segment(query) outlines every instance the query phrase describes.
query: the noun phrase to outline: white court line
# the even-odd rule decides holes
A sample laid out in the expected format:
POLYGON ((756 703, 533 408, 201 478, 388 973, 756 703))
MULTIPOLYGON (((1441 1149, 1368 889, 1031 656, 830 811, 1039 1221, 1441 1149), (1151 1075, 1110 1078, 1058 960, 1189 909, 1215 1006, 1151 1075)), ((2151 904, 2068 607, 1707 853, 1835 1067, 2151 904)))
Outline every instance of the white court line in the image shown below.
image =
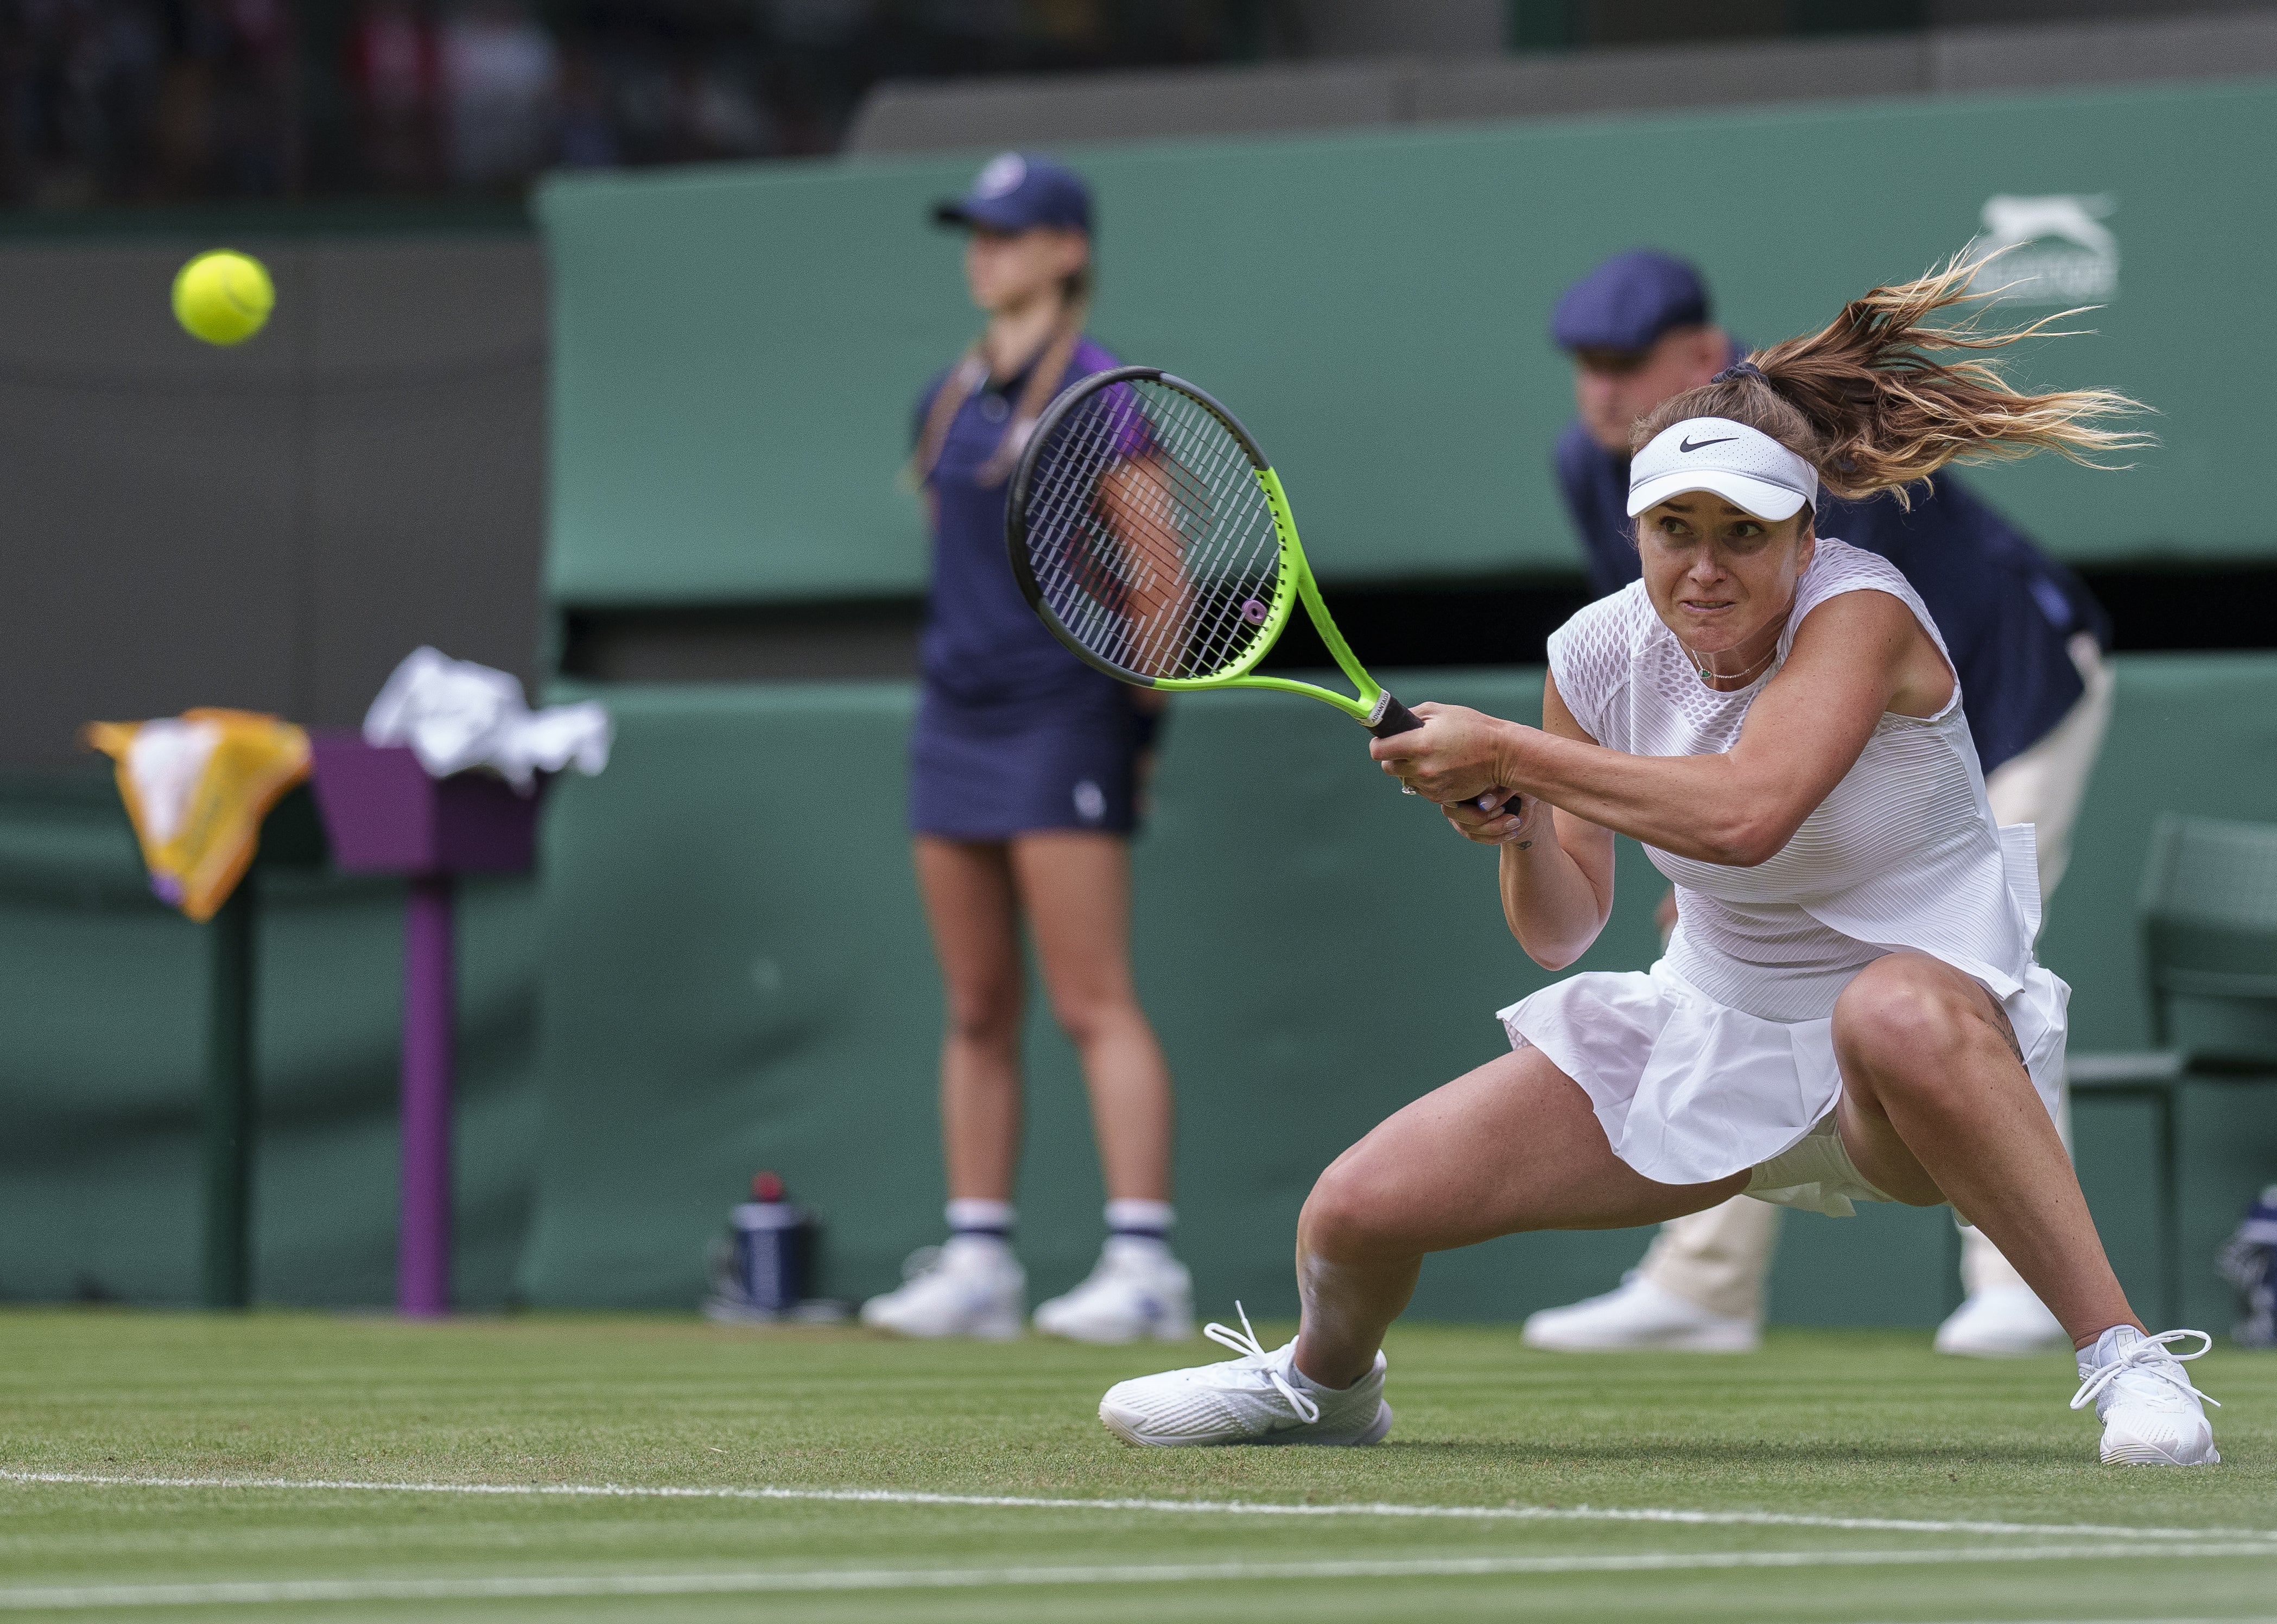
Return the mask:
POLYGON ((2277 1530, 1845 1517, 1765 1512, 1539 1506, 1469 1506, 1379 1502, 1313 1504, 1163 1498, 1100 1498, 966 1495, 879 1489, 452 1483, 231 1477, 148 1477, 0 1468, 0 1483, 173 1489, 211 1489, 322 1492, 377 1492, 511 1497, 694 1499, 853 1503, 992 1508, 1314 1517, 1350 1516, 1487 1521, 1636 1522, 1687 1525, 1806 1528, 1853 1531, 2086 1537, 2146 1542, 2219 1540, 2277 1542, 2277 1530))
POLYGON ((1623 1555, 1053 1567, 1019 1567, 639 1574, 545 1575, 416 1580, 327 1580, 0 1588, 0 1611, 343 1601, 486 1599, 1037 1586, 1479 1576, 2054 1561, 2150 1557, 2273 1557, 2266 1544, 2210 1544, 2083 1552, 2077 1547, 1965 1547, 1938 1551, 1640 1553, 1623 1555))

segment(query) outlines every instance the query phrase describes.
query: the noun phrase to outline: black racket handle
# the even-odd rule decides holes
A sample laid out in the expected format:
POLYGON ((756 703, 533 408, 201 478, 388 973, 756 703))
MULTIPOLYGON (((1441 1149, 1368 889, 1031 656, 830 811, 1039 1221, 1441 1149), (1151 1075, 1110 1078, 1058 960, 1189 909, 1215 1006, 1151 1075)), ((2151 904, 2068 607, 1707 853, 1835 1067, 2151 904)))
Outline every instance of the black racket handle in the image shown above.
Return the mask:
POLYGON ((1395 698, 1387 694, 1384 712, 1379 720, 1368 727, 1369 733, 1377 737, 1389 737, 1421 728, 1424 721, 1395 698))
MULTIPOLYGON (((1389 737, 1418 729, 1423 726, 1423 721, 1394 698, 1387 694, 1384 713, 1379 720, 1369 727, 1370 733, 1375 737, 1389 737)), ((1522 798, 1514 793, 1500 798, 1500 809, 1506 810, 1522 798)), ((1501 791, 1491 791, 1477 799, 1481 810, 1501 795, 1501 791)))

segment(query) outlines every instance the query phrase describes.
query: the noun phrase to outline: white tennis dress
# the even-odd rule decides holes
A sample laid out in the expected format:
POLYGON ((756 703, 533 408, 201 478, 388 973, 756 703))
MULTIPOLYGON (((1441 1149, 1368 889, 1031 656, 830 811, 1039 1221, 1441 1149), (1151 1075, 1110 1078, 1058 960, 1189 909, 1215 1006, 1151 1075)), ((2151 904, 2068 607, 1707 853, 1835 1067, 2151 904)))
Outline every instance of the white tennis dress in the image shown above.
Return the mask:
MULTIPOLYGON (((1999 828, 1990 809, 1956 682, 1950 702, 1929 719, 1885 713, 1853 766, 1775 857, 1752 868, 1702 862, 1648 846, 1650 861, 1676 885, 1680 920, 1664 958, 1648 972, 1576 974, 1499 1012, 1514 1046, 1536 1046, 1586 1091, 1618 1156, 1649 1178, 1669 1184, 1706 1183, 1783 1157, 1827 1119, 1841 1088, 1829 1018, 1839 995, 1862 966, 1892 950, 1917 949, 1962 970, 2003 1002, 2042 1102, 2057 1111, 2069 988, 2031 957, 2040 907, 2030 826, 1999 828)), ((1783 666, 1796 631, 1816 606, 1851 590, 1881 590, 1903 601, 1944 652, 1934 621, 1901 574, 1880 556, 1824 538, 1803 576, 1771 668, 1743 690, 1721 693, 1706 685, 1636 583, 1578 613, 1549 640, 1550 670, 1570 712, 1600 745, 1641 757, 1716 754, 1732 747, 1754 698, 1783 666)), ((1764 1199, 1847 1216, 1852 1197, 1877 1198, 1871 1187, 1816 1181, 1748 1191, 1764 1199)))

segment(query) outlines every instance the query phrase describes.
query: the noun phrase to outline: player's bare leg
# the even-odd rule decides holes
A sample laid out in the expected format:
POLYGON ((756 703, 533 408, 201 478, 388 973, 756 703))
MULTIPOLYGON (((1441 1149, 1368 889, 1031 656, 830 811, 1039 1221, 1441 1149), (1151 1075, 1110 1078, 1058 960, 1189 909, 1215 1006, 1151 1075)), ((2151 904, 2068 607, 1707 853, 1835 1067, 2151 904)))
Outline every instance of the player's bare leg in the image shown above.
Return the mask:
POLYGON ((1615 1156, 1583 1091, 1536 1048, 1527 1048, 1499 1057, 1405 1107, 1341 1155, 1319 1178, 1299 1219, 1296 1268, 1305 1311, 1295 1360, 1305 1375, 1329 1388, 1346 1387, 1371 1369, 1386 1329, 1407 1304, 1424 1254, 1522 1231, 1626 1227, 1658 1222, 1711 1206, 1745 1188, 1748 1173, 1701 1186, 1668 1186, 1645 1178, 1615 1156))
POLYGON ((1875 1186, 1910 1205, 1952 1204, 1999 1247, 2079 1344, 2115 1323, 2139 1326, 2110 1267, 2056 1127, 2029 1079, 2007 1015, 1981 985, 1947 964, 1919 954, 1898 954, 1877 961, 1860 972, 1839 1001, 1834 1016, 1835 1047, 1846 1081, 1837 1119, 1854 1164, 1875 1186))
POLYGON ((2104 1426, 2100 1453, 2106 1463, 2218 1465, 2210 1424, 2193 1386, 2169 1344, 2204 1334, 2180 1330, 2147 1338, 2112 1272, 2063 1144, 2027 1072, 2008 1018, 1983 986, 1943 962, 1915 953, 1879 959, 1860 972, 1838 1001, 1832 1026, 1845 1084, 1837 1115, 1844 1143, 1859 1173, 1886 1193, 1919 1205, 1947 1200, 1995 1243, 2075 1341, 2082 1386, 2074 1407, 2093 1401, 2104 1426))
POLYGON ((1320 1178, 1300 1218, 1297 1262, 1304 1318, 1298 1340, 1268 1351, 1247 1328, 1209 1327, 1209 1334, 1243 1357, 1120 1384, 1101 1399, 1101 1421, 1127 1441, 1147 1445, 1250 1443, 1336 1445, 1374 1444, 1390 1430, 1393 1414, 1383 1399, 1382 1335, 1411 1296, 1423 1254, 1526 1229, 1626 1227, 1701 1209, 1743 1188, 1748 1173, 1699 1186, 1669 1186, 1643 1178, 1615 1157, 1581 1091, 1536 1048, 1505 1055, 1409 1105, 1344 1154, 1320 1178))

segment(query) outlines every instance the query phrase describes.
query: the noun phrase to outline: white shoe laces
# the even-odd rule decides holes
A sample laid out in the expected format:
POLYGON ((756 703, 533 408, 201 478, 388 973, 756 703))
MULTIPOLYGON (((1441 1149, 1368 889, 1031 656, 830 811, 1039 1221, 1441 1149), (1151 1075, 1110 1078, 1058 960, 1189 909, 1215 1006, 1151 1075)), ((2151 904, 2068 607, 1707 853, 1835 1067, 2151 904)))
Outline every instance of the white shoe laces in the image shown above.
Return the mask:
POLYGON ((1243 1326, 1238 1333, 1220 1323, 1211 1322, 1204 1329, 1206 1337, 1247 1357, 1254 1359, 1270 1382, 1304 1422, 1310 1424, 1320 1420, 1320 1406, 1290 1382, 1270 1363, 1270 1355, 1255 1337, 1242 1304, 1237 1300, 1237 1311, 1243 1326))
POLYGON ((2201 1358, 2212 1348, 2212 1336, 2200 1330, 2184 1329, 2142 1337, 2136 1343, 2083 1381, 2069 1405, 2074 1411, 2086 1407, 2121 1376, 2131 1371, 2158 1376, 2187 1393, 2219 1408, 2221 1404, 2195 1387, 2176 1364, 2201 1358), (2201 1340, 2201 1348, 2188 1354, 2173 1352, 2170 1345, 2181 1339, 2196 1337, 2201 1340))

